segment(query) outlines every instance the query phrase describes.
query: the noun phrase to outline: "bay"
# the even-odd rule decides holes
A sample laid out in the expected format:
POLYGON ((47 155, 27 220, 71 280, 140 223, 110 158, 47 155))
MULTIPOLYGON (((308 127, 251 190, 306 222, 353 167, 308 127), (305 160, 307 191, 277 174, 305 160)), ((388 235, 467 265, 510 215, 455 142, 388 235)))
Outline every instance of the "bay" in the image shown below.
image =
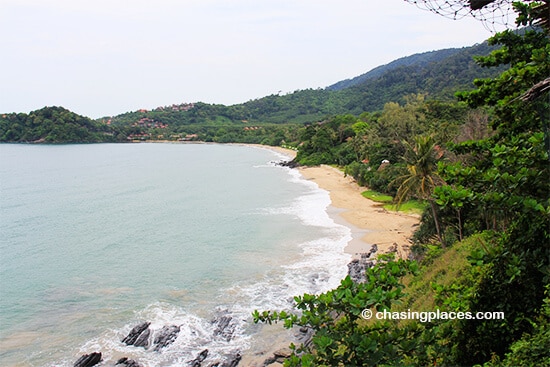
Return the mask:
POLYGON ((257 344, 258 326, 252 324, 250 314, 255 309, 277 309, 290 307, 292 297, 306 292, 317 293, 334 287, 345 274, 348 257, 342 250, 351 237, 348 229, 334 223, 326 213, 330 200, 327 192, 305 180, 295 171, 272 164, 283 157, 270 150, 244 146, 207 144, 96 144, 86 145, 0 145, 0 361, 7 366, 70 366, 83 353, 101 351, 108 362, 127 355, 145 365, 175 366, 194 358, 202 349, 209 348, 212 360, 237 352, 245 353, 257 344), (167 324, 176 324, 182 329, 175 343, 160 353, 123 345, 120 341, 134 325, 144 320, 152 322, 151 328, 158 329, 167 324), (212 320, 220 315, 231 317, 234 330, 231 340, 214 337, 212 320))

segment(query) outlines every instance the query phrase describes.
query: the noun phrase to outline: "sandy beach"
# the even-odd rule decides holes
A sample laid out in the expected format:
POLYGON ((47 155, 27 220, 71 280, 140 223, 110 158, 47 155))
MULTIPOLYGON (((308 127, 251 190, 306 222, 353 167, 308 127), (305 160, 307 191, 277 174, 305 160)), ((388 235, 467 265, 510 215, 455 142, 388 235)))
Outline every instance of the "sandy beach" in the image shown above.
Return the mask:
MULTIPOLYGON (((369 252, 372 245, 377 244, 379 254, 395 250, 400 257, 405 258, 409 255, 410 238, 419 222, 419 216, 387 211, 378 203, 363 197, 361 193, 368 189, 358 185, 352 177, 345 177, 343 172, 336 168, 325 165, 314 167, 302 167, 298 168, 303 177, 314 182, 321 188, 329 192, 331 200, 331 207, 328 213, 336 222, 351 228, 353 239, 344 250, 355 258, 359 258, 360 254, 369 252)), ((278 339, 272 340, 270 345, 263 345, 263 348, 256 346, 256 352, 252 355, 245 353, 241 362, 248 366, 261 366, 267 357, 272 356, 276 350, 287 348, 289 343, 288 334, 280 332, 278 339)), ((296 156, 296 151, 279 147, 255 146, 276 151, 292 159, 296 156)), ((272 328, 263 331, 267 333, 273 332, 272 328)), ((278 362, 269 366, 282 366, 278 362)))
POLYGON ((419 222, 419 216, 406 214, 398 212, 388 211, 379 204, 362 196, 361 193, 368 189, 358 185, 352 177, 345 177, 343 172, 336 168, 329 166, 324 165, 316 167, 305 167, 299 168, 302 175, 307 179, 317 183, 319 187, 329 192, 333 207, 338 209, 336 215, 348 223, 339 223, 350 226, 354 239, 348 245, 345 251, 356 257, 363 253, 368 252, 372 244, 376 244, 378 248, 378 253, 386 253, 395 249, 400 257, 405 258, 410 254, 410 239, 419 222))
POLYGON ((290 160, 294 159, 297 155, 297 151, 291 149, 285 148, 278 146, 271 146, 259 144, 249 144, 231 143, 229 144, 236 145, 249 146, 257 148, 270 150, 286 156, 290 160))
MULTIPOLYGON (((305 179, 313 181, 321 188, 329 192, 332 206, 335 210, 329 213, 336 222, 351 228, 353 239, 346 248, 346 252, 355 257, 359 257, 361 253, 368 253, 373 244, 377 245, 378 253, 386 253, 390 251, 396 251, 401 258, 407 258, 410 253, 410 239, 420 220, 419 216, 390 211, 386 210, 378 203, 366 198, 360 194, 368 188, 359 186, 353 178, 345 176, 343 172, 336 168, 326 165, 312 167, 302 167, 298 169, 305 179)), ((272 147, 257 145, 255 146, 273 150, 285 155, 292 159, 296 157, 296 151, 279 147, 272 147)))

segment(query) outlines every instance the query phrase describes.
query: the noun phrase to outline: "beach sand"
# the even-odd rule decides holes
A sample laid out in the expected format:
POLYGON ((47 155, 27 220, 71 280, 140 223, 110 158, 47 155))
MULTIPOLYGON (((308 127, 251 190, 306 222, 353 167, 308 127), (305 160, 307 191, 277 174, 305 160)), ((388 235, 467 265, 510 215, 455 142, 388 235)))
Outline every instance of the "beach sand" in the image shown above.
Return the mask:
MULTIPOLYGON (((320 188, 329 192, 331 201, 331 207, 328 214, 338 223, 351 228, 353 238, 344 250, 355 258, 359 258, 362 253, 367 253, 373 244, 377 244, 378 254, 394 251, 402 258, 407 258, 410 252, 410 239, 420 220, 419 215, 410 215, 385 210, 380 204, 364 197, 360 194, 367 189, 358 185, 353 178, 345 176, 343 172, 336 168, 325 165, 313 167, 302 167, 298 168, 303 177, 308 180, 315 182, 320 188)), ((248 366, 264 366, 263 362, 277 350, 286 349, 292 339, 288 333, 272 330, 273 326, 262 331, 265 341, 261 336, 257 346, 252 348, 255 352, 248 351, 244 353, 241 364, 248 366), (274 333, 275 337, 270 333, 274 333)), ((258 145, 252 145, 260 148, 269 149, 285 155, 291 160, 296 156, 296 151, 279 147, 273 147, 258 145)), ((268 366, 281 366, 281 364, 275 363, 268 366)))
POLYGON ((400 258, 407 258, 410 253, 410 239, 420 220, 419 215, 410 215, 399 212, 387 211, 378 203, 364 197, 360 194, 367 189, 358 185, 353 178, 345 176, 343 172, 336 168, 329 166, 324 165, 316 167, 303 167, 298 169, 305 178, 314 182, 321 188, 328 191, 330 195, 332 206, 337 209, 337 214, 332 216, 336 221, 351 228, 354 240, 350 242, 346 248, 346 252, 351 254, 355 257, 359 257, 361 253, 367 253, 373 243, 377 245, 379 254, 395 250, 400 258), (342 218, 345 222, 339 221, 338 217, 342 218))
MULTIPOLYGON (((381 204, 366 198, 360 194, 368 188, 359 186, 353 178, 345 175, 341 170, 327 165, 311 167, 300 167, 299 170, 305 179, 313 181, 321 188, 329 192, 333 209, 328 211, 335 222, 351 228, 353 239, 344 250, 355 258, 359 258, 361 253, 367 253, 373 244, 376 244, 378 249, 377 253, 386 253, 390 251, 396 251, 401 258, 407 258, 410 253, 411 238, 420 220, 420 216, 385 210, 381 204)), ((296 152, 287 148, 259 145, 251 145, 258 147, 275 151, 285 155, 291 160, 296 157, 296 152)))
POLYGON ((297 151, 290 149, 277 146, 271 146, 259 144, 247 144, 233 143, 231 144, 236 145, 249 146, 257 148, 270 150, 286 156, 290 160, 294 159, 297 155, 297 151))

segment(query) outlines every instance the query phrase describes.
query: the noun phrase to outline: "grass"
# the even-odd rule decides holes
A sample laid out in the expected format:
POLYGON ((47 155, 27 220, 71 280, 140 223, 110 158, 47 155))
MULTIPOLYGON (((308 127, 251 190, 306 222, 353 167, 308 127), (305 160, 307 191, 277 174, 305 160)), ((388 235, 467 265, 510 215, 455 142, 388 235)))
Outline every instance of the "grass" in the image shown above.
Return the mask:
POLYGON ((390 203, 394 200, 391 196, 379 193, 375 191, 370 190, 362 192, 362 193, 364 197, 376 202, 385 203, 390 203))
POLYGON ((434 284, 442 285, 448 287, 459 282, 461 278, 469 272, 471 267, 467 259, 472 250, 480 248, 480 244, 483 240, 482 235, 474 235, 461 242, 457 242, 451 247, 443 249, 439 249, 438 254, 427 264, 421 266, 419 273, 415 276, 409 275, 404 277, 403 281, 406 287, 404 291, 406 295, 401 301, 401 303, 394 306, 395 311, 405 311, 409 309, 416 311, 434 311, 437 307, 435 302, 436 294, 434 288, 434 284))
POLYGON ((421 215, 425 209, 427 204, 423 202, 416 200, 410 200, 408 201, 403 203, 399 206, 399 210, 397 209, 397 205, 392 203, 393 204, 388 204, 384 205, 384 208, 388 210, 396 211, 400 211, 408 213, 416 214, 421 215))
POLYGON ((399 211, 407 213, 416 214, 421 215, 427 205, 423 202, 416 200, 410 200, 401 204, 399 208, 393 203, 393 199, 391 196, 377 192, 372 190, 361 192, 364 197, 376 202, 382 203, 384 208, 391 211, 399 211))

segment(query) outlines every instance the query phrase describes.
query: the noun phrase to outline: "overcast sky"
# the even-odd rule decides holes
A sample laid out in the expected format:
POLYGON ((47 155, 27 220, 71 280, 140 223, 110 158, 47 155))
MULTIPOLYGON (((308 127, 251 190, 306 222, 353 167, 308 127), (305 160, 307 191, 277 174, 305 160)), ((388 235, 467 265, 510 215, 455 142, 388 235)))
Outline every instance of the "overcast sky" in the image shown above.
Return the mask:
POLYGON ((299 89, 322 88, 344 79, 351 78, 401 57, 442 48, 471 46, 492 36, 481 23, 474 19, 451 20, 420 9, 402 0, 32 0, 0 0, 0 112, 28 112, 47 106, 63 106, 77 113, 94 118, 118 114, 134 110, 197 101, 230 105, 278 93, 285 94, 299 89))

